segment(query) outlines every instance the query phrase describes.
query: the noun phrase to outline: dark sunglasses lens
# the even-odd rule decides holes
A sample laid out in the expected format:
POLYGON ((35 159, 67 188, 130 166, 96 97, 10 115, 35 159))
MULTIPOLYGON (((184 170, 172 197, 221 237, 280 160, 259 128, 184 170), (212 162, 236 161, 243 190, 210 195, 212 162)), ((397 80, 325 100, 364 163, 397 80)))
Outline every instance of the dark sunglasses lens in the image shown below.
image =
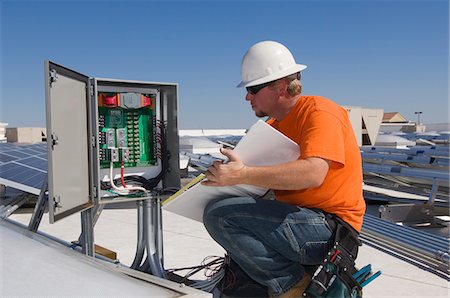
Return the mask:
POLYGON ((248 93, 249 91, 249 93, 254 95, 255 93, 255 88, 254 87, 256 86, 251 86, 253 87, 247 87, 246 89, 248 93))
POLYGON ((248 87, 246 89, 249 93, 255 95, 262 89, 266 86, 266 84, 262 84, 260 85, 259 85, 248 87))

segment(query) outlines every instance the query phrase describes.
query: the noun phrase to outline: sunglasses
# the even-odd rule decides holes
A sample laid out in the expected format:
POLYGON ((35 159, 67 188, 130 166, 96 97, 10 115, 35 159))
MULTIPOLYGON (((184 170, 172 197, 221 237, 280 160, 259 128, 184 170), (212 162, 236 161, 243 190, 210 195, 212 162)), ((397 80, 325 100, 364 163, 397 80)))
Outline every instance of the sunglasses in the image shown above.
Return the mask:
MULTIPOLYGON (((259 91, 273 83, 275 81, 270 81, 272 82, 269 82, 258 85, 247 87, 246 88, 247 92, 253 95, 256 95, 259 91)), ((289 78, 301 80, 301 72, 298 72, 293 75, 289 76, 289 78)))
POLYGON ((268 86, 274 82, 267 82, 269 83, 265 83, 258 85, 247 87, 246 88, 247 92, 253 95, 256 95, 259 91, 268 86))

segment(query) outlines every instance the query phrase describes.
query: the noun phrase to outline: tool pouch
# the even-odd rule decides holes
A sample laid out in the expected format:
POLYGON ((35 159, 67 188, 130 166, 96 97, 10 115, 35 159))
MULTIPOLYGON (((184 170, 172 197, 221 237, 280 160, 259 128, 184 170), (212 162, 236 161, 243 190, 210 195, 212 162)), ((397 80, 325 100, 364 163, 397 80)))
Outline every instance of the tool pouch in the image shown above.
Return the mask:
POLYGON ((329 214, 326 219, 333 231, 334 245, 327 255, 326 259, 319 265, 314 273, 310 284, 303 295, 305 297, 350 297, 355 298, 362 297, 362 288, 360 284, 353 276, 359 271, 355 267, 355 260, 357 256, 359 246, 362 244, 358 238, 358 232, 338 217, 333 215, 329 214))

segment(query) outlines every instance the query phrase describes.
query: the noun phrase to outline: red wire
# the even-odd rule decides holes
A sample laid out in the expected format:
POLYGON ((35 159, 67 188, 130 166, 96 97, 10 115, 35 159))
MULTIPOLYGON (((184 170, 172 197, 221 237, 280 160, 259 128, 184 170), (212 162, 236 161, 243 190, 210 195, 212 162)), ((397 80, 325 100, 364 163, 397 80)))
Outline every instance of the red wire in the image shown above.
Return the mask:
POLYGON ((121 182, 123 187, 125 188, 127 187, 125 183, 124 176, 124 163, 122 160, 121 167, 121 182))

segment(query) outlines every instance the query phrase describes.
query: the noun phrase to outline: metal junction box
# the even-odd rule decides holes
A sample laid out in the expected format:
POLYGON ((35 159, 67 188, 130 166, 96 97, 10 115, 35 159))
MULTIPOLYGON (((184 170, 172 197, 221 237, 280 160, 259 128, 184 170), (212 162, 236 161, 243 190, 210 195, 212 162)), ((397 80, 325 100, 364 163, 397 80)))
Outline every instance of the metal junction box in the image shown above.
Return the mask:
POLYGON ((180 187, 179 167, 179 149, 177 107, 178 84, 92 78, 46 60, 45 65, 45 81, 47 128, 49 212, 51 223, 77 212, 85 210, 105 201, 140 195, 139 190, 144 188, 149 191, 180 187))

